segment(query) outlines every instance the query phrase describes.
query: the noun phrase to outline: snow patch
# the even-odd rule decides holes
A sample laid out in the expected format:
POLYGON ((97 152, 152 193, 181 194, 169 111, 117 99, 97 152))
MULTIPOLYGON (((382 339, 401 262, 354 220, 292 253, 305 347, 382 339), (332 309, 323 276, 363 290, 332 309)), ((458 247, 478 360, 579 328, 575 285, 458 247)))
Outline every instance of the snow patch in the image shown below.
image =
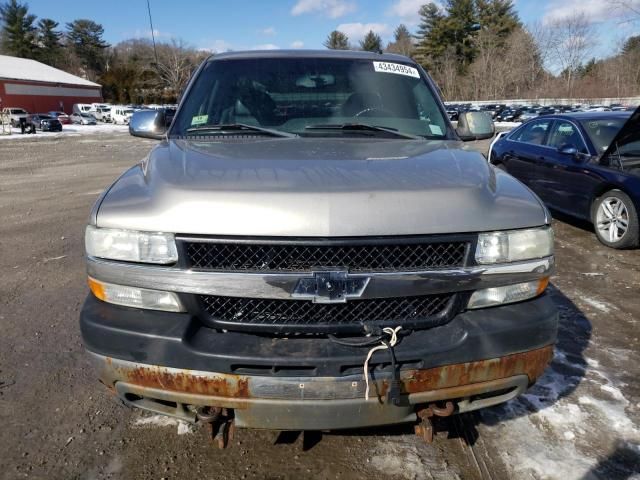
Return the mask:
POLYGON ((134 427, 144 427, 148 426, 163 427, 177 427, 177 431, 178 435, 189 434, 195 432, 195 427, 189 423, 175 418, 163 415, 153 415, 138 418, 133 422, 134 427))
POLYGON ((128 125, 99 124, 97 125, 63 125, 62 132, 43 132, 39 131, 35 134, 21 134, 20 129, 12 128, 12 134, 8 135, 4 134, 0 135, 0 140, 18 140, 41 139, 47 138, 48 139, 70 136, 79 136, 96 134, 115 133, 128 133, 128 125))
POLYGON ((613 307, 605 302, 597 300, 593 298, 586 297, 582 297, 582 300, 589 305, 598 310, 604 313, 610 313, 613 307))
POLYGON ((503 450, 501 457, 513 478, 560 479, 581 479, 591 478, 600 461, 587 447, 595 432, 603 432, 603 441, 622 440, 632 449, 637 449, 640 442, 640 429, 626 413, 624 409, 630 405, 620 389, 625 385, 616 380, 614 373, 603 370, 599 361, 574 355, 557 347, 552 363, 535 385, 526 393, 503 405, 480 412, 490 433, 494 436, 503 450))
POLYGON ((601 388, 600 389, 606 392, 611 394, 611 395, 615 400, 622 401, 626 404, 628 404, 628 402, 619 389, 610 385, 603 385, 599 387, 601 388))
POLYGON ((410 480, 460 480, 459 474, 443 459, 424 448, 424 444, 415 445, 420 440, 412 436, 407 439, 399 438, 386 439, 379 442, 369 461, 370 465, 386 477, 410 480))

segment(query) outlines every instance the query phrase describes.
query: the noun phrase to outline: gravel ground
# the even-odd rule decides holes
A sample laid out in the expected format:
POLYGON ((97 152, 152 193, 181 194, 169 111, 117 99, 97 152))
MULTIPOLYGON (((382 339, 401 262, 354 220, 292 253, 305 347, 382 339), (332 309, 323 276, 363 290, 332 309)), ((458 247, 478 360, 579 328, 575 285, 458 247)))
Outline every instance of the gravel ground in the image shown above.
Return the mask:
MULTIPOLYGON (((0 417, 4 427, 0 432, 0 478, 86 479, 292 478, 509 479, 640 479, 640 384, 637 379, 640 354, 638 347, 640 308, 640 251, 613 251, 600 245, 586 224, 555 220, 558 270, 551 292, 561 311, 560 341, 553 363, 533 390, 508 404, 441 422, 435 444, 425 445, 412 435, 410 426, 326 434, 280 435, 272 432, 240 431, 231 448, 221 452, 208 443, 205 431, 122 407, 98 384, 83 352, 78 327, 78 313, 86 292, 83 256, 83 228, 95 197, 123 170, 144 156, 154 143, 112 131, 94 135, 4 139, 0 145, 0 326, 0 417)), ((470 147, 486 150, 486 141, 470 147)))

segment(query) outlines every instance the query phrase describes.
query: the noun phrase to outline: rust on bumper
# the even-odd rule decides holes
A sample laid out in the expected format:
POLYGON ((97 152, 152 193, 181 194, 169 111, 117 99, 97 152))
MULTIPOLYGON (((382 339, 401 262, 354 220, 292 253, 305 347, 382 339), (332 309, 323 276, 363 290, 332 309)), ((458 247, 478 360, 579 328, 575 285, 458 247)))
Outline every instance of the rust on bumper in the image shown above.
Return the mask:
POLYGON ((457 413, 474 410, 504 402, 522 393, 542 372, 552 356, 553 346, 498 358, 425 369, 402 371, 401 376, 402 401, 400 406, 388 403, 385 394, 390 380, 379 378, 371 383, 375 393, 367 401, 364 397, 365 382, 362 374, 345 377, 299 377, 247 376, 181 369, 142 364, 91 354, 99 368, 102 383, 113 388, 120 399, 132 406, 194 422, 196 418, 194 410, 187 407, 211 406, 234 409, 235 425, 242 428, 262 428, 278 430, 329 430, 394 424, 417 421, 416 409, 434 402, 451 401, 455 403, 457 413))
POLYGON ((543 348, 493 359, 450 365, 428 369, 412 371, 408 377, 403 378, 404 389, 405 393, 413 393, 457 387, 520 375, 527 375, 531 384, 541 375, 553 356, 553 346, 548 346, 543 348))
MULTIPOLYGON (((288 384, 286 395, 274 395, 273 385, 268 398, 304 400, 304 387, 318 386, 315 399, 320 399, 321 394, 327 394, 327 399, 346 398, 357 398, 361 396, 360 382, 352 379, 330 378, 310 378, 292 379, 277 377, 252 377, 229 374, 220 374, 140 364, 124 367, 120 361, 106 357, 102 367, 102 381, 108 386, 120 381, 140 387, 176 392, 240 400, 255 398, 264 398, 262 384, 266 381, 276 384, 288 384), (331 388, 344 390, 337 396, 330 392, 331 388)), ((540 376, 553 355, 553 345, 539 349, 498 358, 418 370, 402 372, 401 377, 403 394, 410 394, 439 390, 449 390, 452 395, 455 391, 460 398, 473 389, 464 387, 525 374, 531 384, 540 376)), ((379 396, 383 397, 388 388, 388 380, 377 380, 375 387, 379 396)))

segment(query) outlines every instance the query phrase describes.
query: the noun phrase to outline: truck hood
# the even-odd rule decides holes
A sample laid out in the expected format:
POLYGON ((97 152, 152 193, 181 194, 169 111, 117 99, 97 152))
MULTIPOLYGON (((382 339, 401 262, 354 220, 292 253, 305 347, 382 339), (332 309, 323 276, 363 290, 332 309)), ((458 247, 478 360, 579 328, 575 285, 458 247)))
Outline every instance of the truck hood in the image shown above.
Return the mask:
POLYGON ((480 153, 463 149, 461 142, 441 141, 335 138, 264 138, 211 141, 171 139, 156 146, 147 158, 120 177, 103 197, 94 220, 98 226, 189 234, 261 236, 300 236, 327 237, 458 233, 521 228, 543 225, 548 221, 546 211, 534 194, 512 177, 491 167, 480 153))

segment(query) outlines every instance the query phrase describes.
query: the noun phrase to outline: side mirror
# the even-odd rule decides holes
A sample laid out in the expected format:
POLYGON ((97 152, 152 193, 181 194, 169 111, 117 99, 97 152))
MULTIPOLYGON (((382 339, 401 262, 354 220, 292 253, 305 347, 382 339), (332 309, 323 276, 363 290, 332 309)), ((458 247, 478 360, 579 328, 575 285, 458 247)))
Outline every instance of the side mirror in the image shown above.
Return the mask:
POLYGON ((469 141, 486 139, 494 137, 495 132, 495 126, 491 114, 485 111, 470 111, 459 114, 456 132, 462 141, 469 141))
POLYGON ((163 109, 158 110, 143 110, 133 113, 129 122, 129 133, 133 136, 155 139, 162 139, 166 133, 167 129, 165 113, 163 109))
POLYGON ((558 152, 561 154, 576 157, 578 153, 578 152, 577 148, 573 145, 569 144, 564 144, 566 145, 563 145, 558 148, 558 152))

